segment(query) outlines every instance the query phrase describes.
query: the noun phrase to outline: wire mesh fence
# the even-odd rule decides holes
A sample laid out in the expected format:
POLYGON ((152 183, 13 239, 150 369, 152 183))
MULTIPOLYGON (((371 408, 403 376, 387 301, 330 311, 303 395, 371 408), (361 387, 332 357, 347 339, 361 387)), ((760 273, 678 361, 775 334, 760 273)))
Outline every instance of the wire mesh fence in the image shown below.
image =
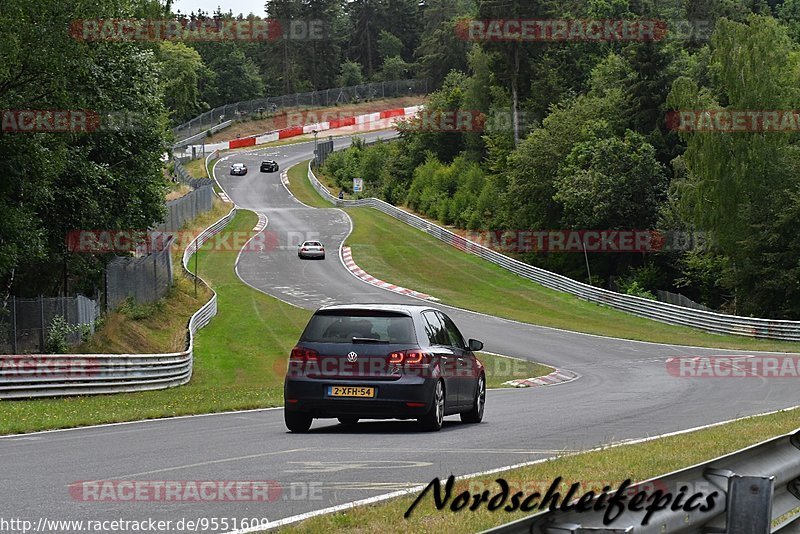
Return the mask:
POLYGON ((220 106, 204 113, 188 122, 175 127, 173 131, 177 142, 202 132, 227 120, 249 118, 253 113, 265 118, 282 109, 297 107, 329 106, 364 102, 379 99, 424 94, 428 93, 429 83, 428 79, 412 80, 375 82, 359 85, 257 99, 220 106))
POLYGON ((204 185, 181 197, 167 202, 167 213, 164 222, 157 226, 156 230, 167 232, 176 231, 180 229, 187 222, 212 208, 213 198, 213 188, 209 180, 204 185))
POLYGON ((106 304, 108 310, 115 310, 129 298, 139 304, 154 302, 165 296, 172 284, 173 278, 173 268, 171 250, 173 238, 166 240, 166 245, 163 250, 156 251, 141 257, 118 257, 108 263, 106 271, 106 304))
POLYGON ((95 323, 100 314, 99 299, 94 300, 81 295, 71 297, 46 297, 26 298, 10 297, 0 309, 0 354, 23 354, 45 352, 48 347, 47 340, 59 316, 68 326, 64 341, 71 343, 79 343, 84 333, 94 333, 95 323))
POLYGON ((198 189, 207 185, 213 185, 214 181, 209 178, 196 178, 190 175, 189 173, 182 164, 192 160, 192 156, 187 157, 174 157, 174 163, 175 177, 180 182, 188 185, 194 189, 198 189))

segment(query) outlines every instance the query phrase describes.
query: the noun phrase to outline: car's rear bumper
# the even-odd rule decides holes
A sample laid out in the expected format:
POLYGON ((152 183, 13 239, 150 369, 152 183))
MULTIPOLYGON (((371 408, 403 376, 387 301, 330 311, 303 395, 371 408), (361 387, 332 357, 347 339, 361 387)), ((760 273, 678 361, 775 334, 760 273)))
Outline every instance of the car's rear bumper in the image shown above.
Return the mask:
POLYGON ((284 387, 285 410, 308 413, 315 417, 328 417, 355 416, 365 418, 419 418, 429 411, 433 401, 433 392, 436 378, 404 376, 394 381, 377 380, 373 381, 365 380, 352 381, 313 379, 302 377, 286 378, 284 387), (375 387, 376 391, 374 398, 346 398, 328 397, 326 388, 333 385, 343 386, 375 387))
POLYGON ((308 258, 321 258, 325 256, 325 252, 324 251, 320 252, 312 251, 314 252, 299 252, 298 255, 299 257, 308 258))

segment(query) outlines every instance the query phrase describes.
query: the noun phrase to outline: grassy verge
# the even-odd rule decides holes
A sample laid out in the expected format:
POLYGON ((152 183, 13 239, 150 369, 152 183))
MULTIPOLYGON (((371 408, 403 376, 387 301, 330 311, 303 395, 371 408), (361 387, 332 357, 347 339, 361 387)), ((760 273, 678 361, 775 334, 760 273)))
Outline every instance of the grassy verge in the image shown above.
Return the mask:
POLYGON ((499 388, 514 387, 505 385, 504 383, 511 380, 532 378, 546 375, 554 371, 554 368, 534 362, 485 353, 478 353, 478 357, 485 367, 486 375, 486 388, 499 388))
POLYGON ((696 329, 674 326, 641 318, 585 301, 571 295, 551 290, 503 269, 478 257, 461 252, 424 233, 371 208, 350 208, 346 210, 354 221, 354 231, 346 241, 352 248, 354 258, 359 266, 375 277, 406 287, 431 294, 447 304, 524 322, 582 332, 653 342, 750 350, 797 351, 800 347, 795 343, 710 334, 696 329))
MULTIPOLYGON (((794 431, 798 425, 798 409, 770 415, 751 418, 707 429, 637 444, 620 446, 581 454, 568 455, 549 461, 492 475, 457 481, 452 492, 452 498, 464 490, 475 494, 487 489, 492 496, 500 492, 496 478, 504 478, 512 489, 511 493, 522 490, 527 496, 537 490, 543 494, 556 477, 564 477, 560 490, 562 497, 572 483, 582 482, 580 494, 591 489, 598 491, 606 484, 615 488, 624 480, 642 481, 732 452, 775 436, 794 431)), ((464 510, 454 514, 448 507, 440 511, 435 508, 430 491, 407 520, 402 517, 419 493, 377 504, 309 519, 286 529, 295 532, 356 532, 360 534, 375 533, 433 532, 458 533, 476 532, 518 519, 532 513, 495 511, 490 513, 484 504, 475 512, 464 510)), ((448 475, 433 471, 430 477, 448 475)), ((431 480, 422 480, 423 485, 431 480)))
MULTIPOLYGON (((358 265, 377 278, 434 295, 447 304, 524 322, 582 332, 653 342, 750 350, 798 351, 798 343, 755 339, 706 333, 696 329, 669 325, 641 318, 579 299, 571 295, 551 290, 472 255, 465 254, 428 235, 382 213, 368 208, 350 208, 346 210, 354 221, 354 231, 347 239, 358 265)), ((306 204, 322 208, 325 202, 306 179, 306 163, 290 171, 290 190, 306 204)), ((318 178, 325 184, 330 185, 325 174, 317 173, 318 178)))
POLYGON ((183 164, 183 166, 190 175, 195 178, 207 178, 208 176, 204 168, 205 164, 205 157, 196 159, 183 164))
POLYGON ((332 204, 321 196, 313 187, 307 177, 308 164, 308 160, 296 165, 290 168, 288 172, 289 185, 288 186, 292 194, 299 200, 307 205, 319 208, 325 208, 332 207, 332 204))
MULTIPOLYGON (((282 380, 289 351, 307 322, 309 312, 290 306, 250 288, 239 280, 232 268, 237 252, 210 250, 213 241, 199 251, 198 272, 218 293, 219 312, 210 325, 199 331, 196 342, 193 378, 188 385, 165 390, 124 394, 15 401, 2 401, 3 416, 0 420, 0 434, 5 434, 152 418, 274 406, 282 404, 282 380)), ((188 318, 201 305, 200 298, 189 308, 182 308, 193 295, 193 287, 188 282, 180 283, 174 291, 180 298, 153 308, 154 315, 139 321, 124 321, 122 316, 108 320, 110 328, 95 338, 84 350, 118 349, 127 352, 130 347, 139 351, 140 343, 145 344, 157 351, 173 349, 182 338, 188 318)), ((255 213, 241 212, 226 231, 235 232, 249 231, 258 222, 255 213)))

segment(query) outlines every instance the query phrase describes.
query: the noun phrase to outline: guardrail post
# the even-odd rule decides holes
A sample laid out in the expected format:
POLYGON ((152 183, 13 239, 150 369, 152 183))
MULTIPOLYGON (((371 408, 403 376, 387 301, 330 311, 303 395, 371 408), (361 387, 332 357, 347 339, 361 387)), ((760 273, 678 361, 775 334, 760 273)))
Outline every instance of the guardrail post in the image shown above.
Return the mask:
POLYGON ((714 528, 707 528, 703 530, 704 534, 769 534, 771 530, 772 506, 775 476, 745 476, 739 475, 728 469, 708 468, 704 474, 705 478, 725 479, 717 483, 722 489, 726 489, 726 525, 724 529, 714 528))
POLYGON ((774 476, 746 476, 734 475, 728 479, 728 507, 726 513, 726 534, 769 534, 771 530, 772 501, 774 490, 774 476))

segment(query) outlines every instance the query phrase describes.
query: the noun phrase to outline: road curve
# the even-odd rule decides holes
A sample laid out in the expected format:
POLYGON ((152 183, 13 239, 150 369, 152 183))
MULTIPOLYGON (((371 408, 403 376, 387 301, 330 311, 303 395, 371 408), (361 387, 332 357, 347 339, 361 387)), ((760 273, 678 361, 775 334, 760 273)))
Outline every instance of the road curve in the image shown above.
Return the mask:
MULTIPOLYGON (((453 317, 467 336, 484 340, 487 350, 542 362, 579 372, 581 379, 557 387, 489 391, 484 423, 467 426, 450 417, 440 433, 416 433, 408 421, 367 422, 346 430, 331 421, 317 421, 308 435, 287 434, 280 409, 191 417, 0 438, 0 466, 6 482, 0 489, 4 514, 27 519, 177 519, 266 517, 271 521, 404 488, 452 473, 458 475, 491 469, 621 440, 644 437, 797 405, 797 386, 789 380, 742 379, 714 380, 676 378, 667 374, 664 362, 667 357, 686 355, 735 354, 731 351, 643 343, 542 328, 441 306, 453 317), (66 486, 79 480, 276 480, 284 490, 274 502, 84 502, 71 496, 66 486)), ((311 157, 314 142, 263 149, 228 156, 216 167, 219 183, 239 206, 267 215, 267 230, 278 238, 277 247, 241 254, 237 272, 245 282, 282 300, 310 309, 332 302, 420 302, 364 283, 347 272, 334 252, 350 230, 350 219, 339 209, 312 209, 297 202, 280 182, 279 173, 258 173, 258 164, 263 158, 277 159, 283 169, 311 157), (325 261, 298 261, 295 242, 302 236, 317 237, 325 243, 329 254, 325 261), (226 172, 230 161, 245 162, 251 170, 245 177, 231 177, 226 172)), ((335 141, 338 149, 350 143, 348 137, 335 141)), ((372 138, 387 133, 375 133, 362 136, 372 138)))

